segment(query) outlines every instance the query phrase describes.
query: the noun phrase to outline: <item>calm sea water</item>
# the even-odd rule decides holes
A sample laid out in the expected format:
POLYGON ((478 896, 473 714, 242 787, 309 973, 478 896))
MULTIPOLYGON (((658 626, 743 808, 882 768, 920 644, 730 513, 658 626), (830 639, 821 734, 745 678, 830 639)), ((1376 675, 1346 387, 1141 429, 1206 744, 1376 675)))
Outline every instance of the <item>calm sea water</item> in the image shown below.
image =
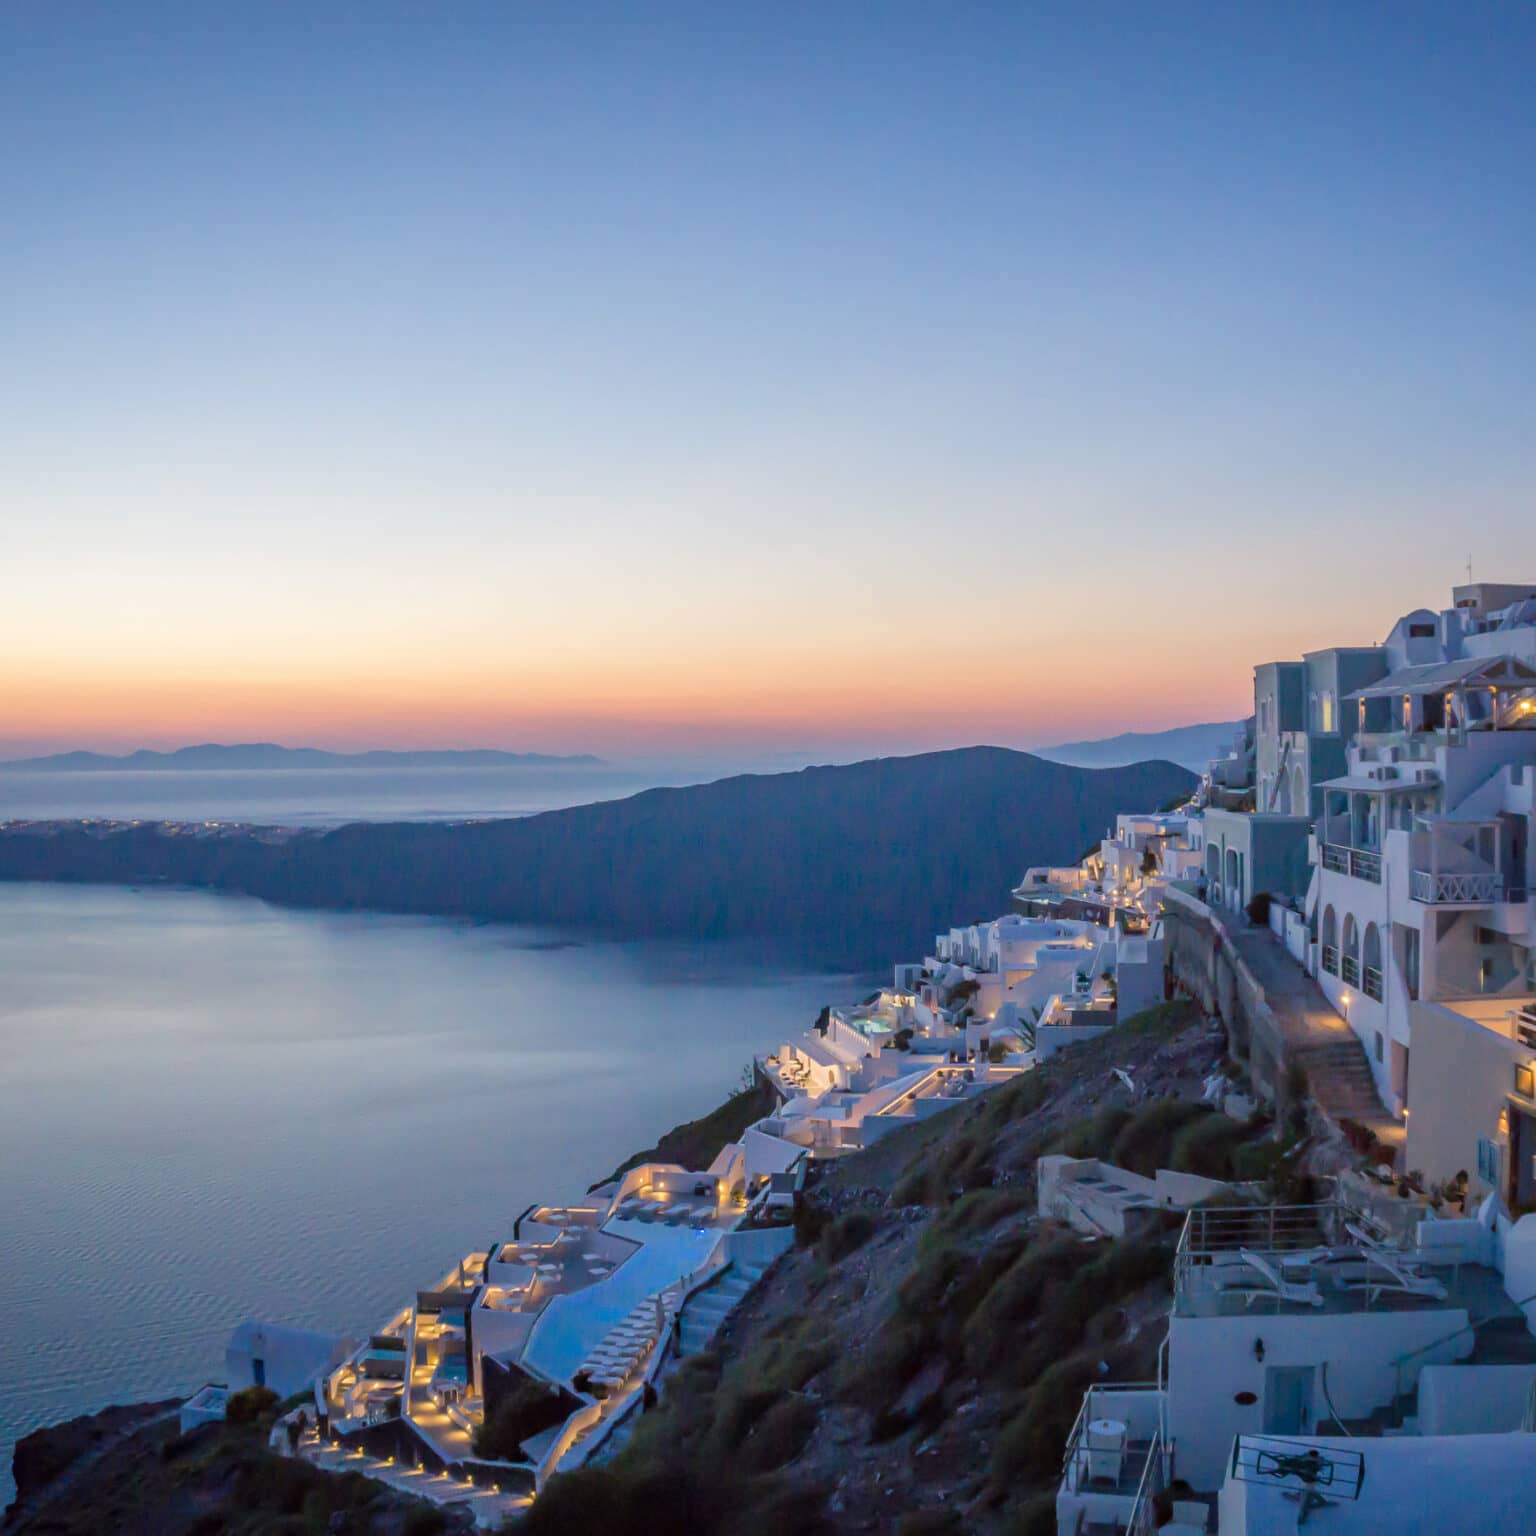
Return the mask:
POLYGON ((573 1197, 670 1126, 718 1104, 752 1054, 809 1025, 822 1003, 853 997, 868 978, 782 975, 737 966, 728 951, 661 945, 553 945, 549 934, 386 917, 294 914, 238 897, 0 884, 0 1504, 10 1499, 10 1444, 29 1428, 106 1405, 184 1392, 221 1373, 224 1337, 247 1315, 356 1334, 370 1327, 464 1252, 502 1236, 529 1201, 573 1197))
POLYGON ((661 763, 640 765, 608 764, 473 768, 188 771, 177 770, 77 772, 0 771, 0 820, 81 818, 246 822, 319 827, 353 821, 426 821, 515 816, 631 795, 647 788, 702 783, 738 770, 717 764, 661 763))

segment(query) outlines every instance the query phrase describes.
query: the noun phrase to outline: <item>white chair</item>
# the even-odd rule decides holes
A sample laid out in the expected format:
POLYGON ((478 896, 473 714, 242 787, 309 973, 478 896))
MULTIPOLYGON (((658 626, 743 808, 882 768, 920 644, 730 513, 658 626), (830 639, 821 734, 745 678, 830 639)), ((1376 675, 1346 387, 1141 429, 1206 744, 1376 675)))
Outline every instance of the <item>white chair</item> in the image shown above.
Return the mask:
POLYGON ((1255 1297, 1263 1296, 1293 1304, 1320 1307, 1324 1306, 1324 1299, 1315 1281, 1298 1282, 1286 1279, 1268 1259, 1247 1249, 1241 1249, 1240 1253, 1241 1263, 1260 1277, 1262 1283, 1255 1285, 1227 1285, 1222 1287, 1223 1293, 1247 1295, 1249 1305, 1255 1297))

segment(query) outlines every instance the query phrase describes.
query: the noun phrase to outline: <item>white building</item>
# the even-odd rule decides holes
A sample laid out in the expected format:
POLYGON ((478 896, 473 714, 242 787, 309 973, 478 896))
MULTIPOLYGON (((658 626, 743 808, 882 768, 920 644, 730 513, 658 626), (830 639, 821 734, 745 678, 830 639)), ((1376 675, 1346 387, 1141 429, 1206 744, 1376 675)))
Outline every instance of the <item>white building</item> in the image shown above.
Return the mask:
POLYGON ((1536 1442, 1531 1437, 1536 1348, 1524 1299, 1536 1262, 1536 1216, 1513 1225, 1486 1207, 1477 1218, 1422 1222, 1415 1247, 1389 1244, 1368 1217, 1340 1203, 1310 1207, 1207 1207, 1191 1210, 1178 1246, 1165 1364, 1156 1383, 1091 1388, 1068 1443, 1056 1505, 1060 1536, 1102 1531, 1218 1532, 1218 1536, 1267 1536, 1308 1523, 1343 1536, 1446 1529, 1512 1536, 1529 1531, 1536 1502, 1536 1442))
POLYGON ((1358 728, 1347 750, 1346 773, 1321 783, 1314 878, 1308 911, 1318 934, 1318 983, 1364 1043, 1383 1101, 1401 1111, 1412 1102, 1410 1062, 1412 1005, 1421 1000, 1520 998, 1536 990, 1532 966, 1533 805, 1536 782, 1536 667, 1513 657, 1489 656, 1401 668, 1347 697, 1358 728))

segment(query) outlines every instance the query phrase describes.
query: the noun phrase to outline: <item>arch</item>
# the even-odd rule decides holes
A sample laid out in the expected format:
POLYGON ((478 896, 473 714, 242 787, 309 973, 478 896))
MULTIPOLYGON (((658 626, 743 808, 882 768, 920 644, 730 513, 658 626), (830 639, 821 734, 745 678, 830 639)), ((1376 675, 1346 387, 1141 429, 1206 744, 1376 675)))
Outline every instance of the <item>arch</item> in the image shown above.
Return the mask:
POLYGON ((1379 971, 1382 967, 1382 949, 1380 932, 1376 923, 1372 922, 1365 927, 1363 942, 1363 963, 1366 967, 1379 971))
POLYGON ((1291 774, 1292 785, 1291 794, 1291 815, 1310 815, 1310 809, 1302 766, 1298 763, 1293 768, 1291 774))
POLYGON ((1336 914, 1331 904, 1325 908, 1323 917, 1321 935, 1321 944, 1330 947, 1336 947, 1338 938, 1336 914))
POLYGON ((1282 771, 1274 788, 1273 801, 1277 814, 1288 815, 1292 813, 1291 804, 1291 783, 1289 775, 1282 771))
POLYGON ((1344 921, 1342 951, 1345 958, 1358 961, 1359 957, 1359 932, 1357 923, 1353 914, 1347 914, 1344 921))

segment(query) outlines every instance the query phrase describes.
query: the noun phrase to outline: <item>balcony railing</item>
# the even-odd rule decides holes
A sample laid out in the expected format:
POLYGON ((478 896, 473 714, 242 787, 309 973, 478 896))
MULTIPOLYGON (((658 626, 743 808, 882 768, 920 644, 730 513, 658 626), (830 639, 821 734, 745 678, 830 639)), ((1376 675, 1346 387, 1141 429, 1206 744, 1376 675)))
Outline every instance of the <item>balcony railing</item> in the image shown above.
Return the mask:
POLYGON ((1360 968, 1358 960, 1352 956, 1346 955, 1342 959, 1340 973, 1341 978, 1346 984, 1360 986, 1360 968))
POLYGON ((1381 883, 1381 858, 1378 852, 1329 843, 1323 846, 1323 862, 1325 870, 1350 876, 1377 884, 1381 883))
POLYGON ((1339 972, 1339 951, 1335 946, 1323 945, 1321 951, 1322 969, 1329 974, 1337 976, 1339 972))
POLYGON ((1365 966, 1363 970, 1363 982, 1362 989, 1366 996, 1377 1001, 1382 1001, 1384 988, 1383 973, 1375 967, 1365 966))
POLYGON ((1416 869, 1411 872, 1411 896, 1414 901, 1430 905, 1448 904, 1473 905, 1490 904, 1504 900, 1505 885, 1503 875, 1497 871, 1450 873, 1416 869))
POLYGON ((1536 1008, 1527 1007, 1512 1010, 1510 1015, 1511 1031, 1512 1037, 1528 1048, 1536 1051, 1536 1008))

